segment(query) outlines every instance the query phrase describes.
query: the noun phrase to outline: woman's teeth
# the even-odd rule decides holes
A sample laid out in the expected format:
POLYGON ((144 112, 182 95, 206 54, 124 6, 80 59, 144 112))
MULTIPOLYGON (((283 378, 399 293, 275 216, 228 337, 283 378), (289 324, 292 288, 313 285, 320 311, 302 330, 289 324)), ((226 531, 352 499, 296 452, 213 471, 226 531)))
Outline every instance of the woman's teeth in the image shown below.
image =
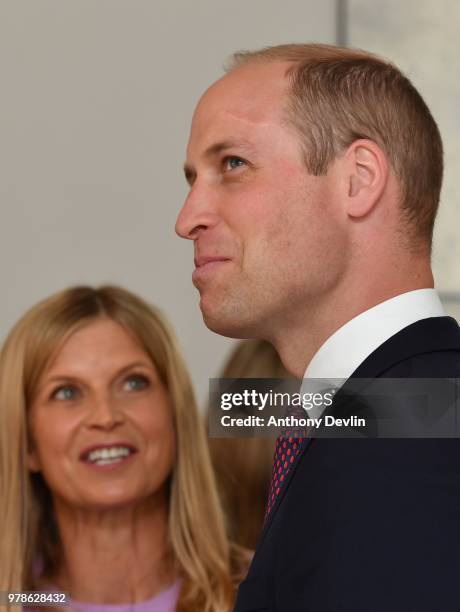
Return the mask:
POLYGON ((98 465, 105 465, 121 461, 132 453, 132 450, 126 447, 113 447, 109 448, 105 448, 97 449, 92 451, 88 454, 87 459, 90 463, 94 463, 98 465))

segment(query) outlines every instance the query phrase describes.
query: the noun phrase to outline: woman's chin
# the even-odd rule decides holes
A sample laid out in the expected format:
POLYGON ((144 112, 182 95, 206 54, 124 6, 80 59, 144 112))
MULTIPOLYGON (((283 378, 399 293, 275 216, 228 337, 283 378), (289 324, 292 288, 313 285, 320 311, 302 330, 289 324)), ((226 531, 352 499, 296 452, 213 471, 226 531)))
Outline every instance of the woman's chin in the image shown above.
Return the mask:
POLYGON ((66 501, 66 506, 71 509, 74 508, 79 512, 94 512, 124 510, 131 508, 136 508, 155 498, 155 491, 141 491, 126 487, 121 487, 114 484, 108 486, 104 486, 88 489, 78 491, 77 495, 66 501))

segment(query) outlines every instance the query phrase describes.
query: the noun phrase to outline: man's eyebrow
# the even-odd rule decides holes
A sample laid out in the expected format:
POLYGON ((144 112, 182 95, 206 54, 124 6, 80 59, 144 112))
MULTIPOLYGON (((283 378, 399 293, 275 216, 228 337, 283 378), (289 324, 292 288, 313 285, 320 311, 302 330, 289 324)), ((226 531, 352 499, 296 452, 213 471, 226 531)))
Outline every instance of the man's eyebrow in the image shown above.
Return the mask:
POLYGON ((204 157, 213 157, 230 149, 234 149, 241 148, 251 152, 254 148, 252 144, 247 140, 242 138, 235 139, 223 140, 212 145, 207 148, 204 153, 204 157))
POLYGON ((240 147, 246 149, 253 149, 249 142, 243 139, 230 139, 218 142, 210 146, 206 149, 204 153, 204 157, 212 157, 217 155, 227 150, 240 147))
MULTIPOLYGON (((252 145, 243 139, 233 139, 231 140, 226 140, 212 144, 203 152, 203 157, 208 158, 215 157, 228 150, 239 147, 247 150, 252 151, 252 145)), ((184 165, 184 172, 186 180, 191 184, 196 176, 196 172, 194 168, 186 162, 184 165)))

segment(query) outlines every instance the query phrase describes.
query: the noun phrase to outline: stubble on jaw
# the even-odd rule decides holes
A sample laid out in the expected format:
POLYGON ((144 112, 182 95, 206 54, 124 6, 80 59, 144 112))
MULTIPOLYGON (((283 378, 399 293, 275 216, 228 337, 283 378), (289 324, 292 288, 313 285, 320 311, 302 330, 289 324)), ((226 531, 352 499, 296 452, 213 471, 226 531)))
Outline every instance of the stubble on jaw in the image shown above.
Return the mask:
POLYGON ((305 313, 336 281, 330 277, 330 270, 338 268, 337 261, 340 257, 340 241, 336 231, 324 218, 327 203, 320 191, 305 186, 305 190, 298 187, 293 191, 279 194, 280 204, 284 199, 297 207, 296 215, 292 215, 293 207, 279 205, 278 213, 265 228, 264 236, 258 240, 250 242, 242 252, 241 263, 227 277, 201 288, 200 306, 204 321, 208 328, 221 335, 238 338, 248 338, 252 337, 268 339, 282 332, 287 325, 296 328, 298 323, 305 322, 305 313), (304 207, 306 218, 313 218, 308 233, 298 223, 298 211, 304 207), (331 251, 331 244, 337 245, 331 251))

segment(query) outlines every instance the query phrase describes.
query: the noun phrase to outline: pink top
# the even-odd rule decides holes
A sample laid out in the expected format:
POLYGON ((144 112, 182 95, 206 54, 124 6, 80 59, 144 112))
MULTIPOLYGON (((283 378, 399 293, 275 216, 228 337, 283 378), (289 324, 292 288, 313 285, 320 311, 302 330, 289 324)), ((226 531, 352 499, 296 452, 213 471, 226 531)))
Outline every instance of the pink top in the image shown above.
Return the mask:
MULTIPOLYGON (((175 612, 180 590, 180 581, 178 581, 170 587, 148 600, 136 603, 120 604, 99 604, 80 602, 72 600, 68 603, 64 609, 74 612, 175 612)), ((34 608, 23 607, 23 612, 33 612, 34 608)), ((59 612, 60 608, 56 606, 56 612, 59 612)), ((39 607, 34 610, 40 610, 39 607)))

